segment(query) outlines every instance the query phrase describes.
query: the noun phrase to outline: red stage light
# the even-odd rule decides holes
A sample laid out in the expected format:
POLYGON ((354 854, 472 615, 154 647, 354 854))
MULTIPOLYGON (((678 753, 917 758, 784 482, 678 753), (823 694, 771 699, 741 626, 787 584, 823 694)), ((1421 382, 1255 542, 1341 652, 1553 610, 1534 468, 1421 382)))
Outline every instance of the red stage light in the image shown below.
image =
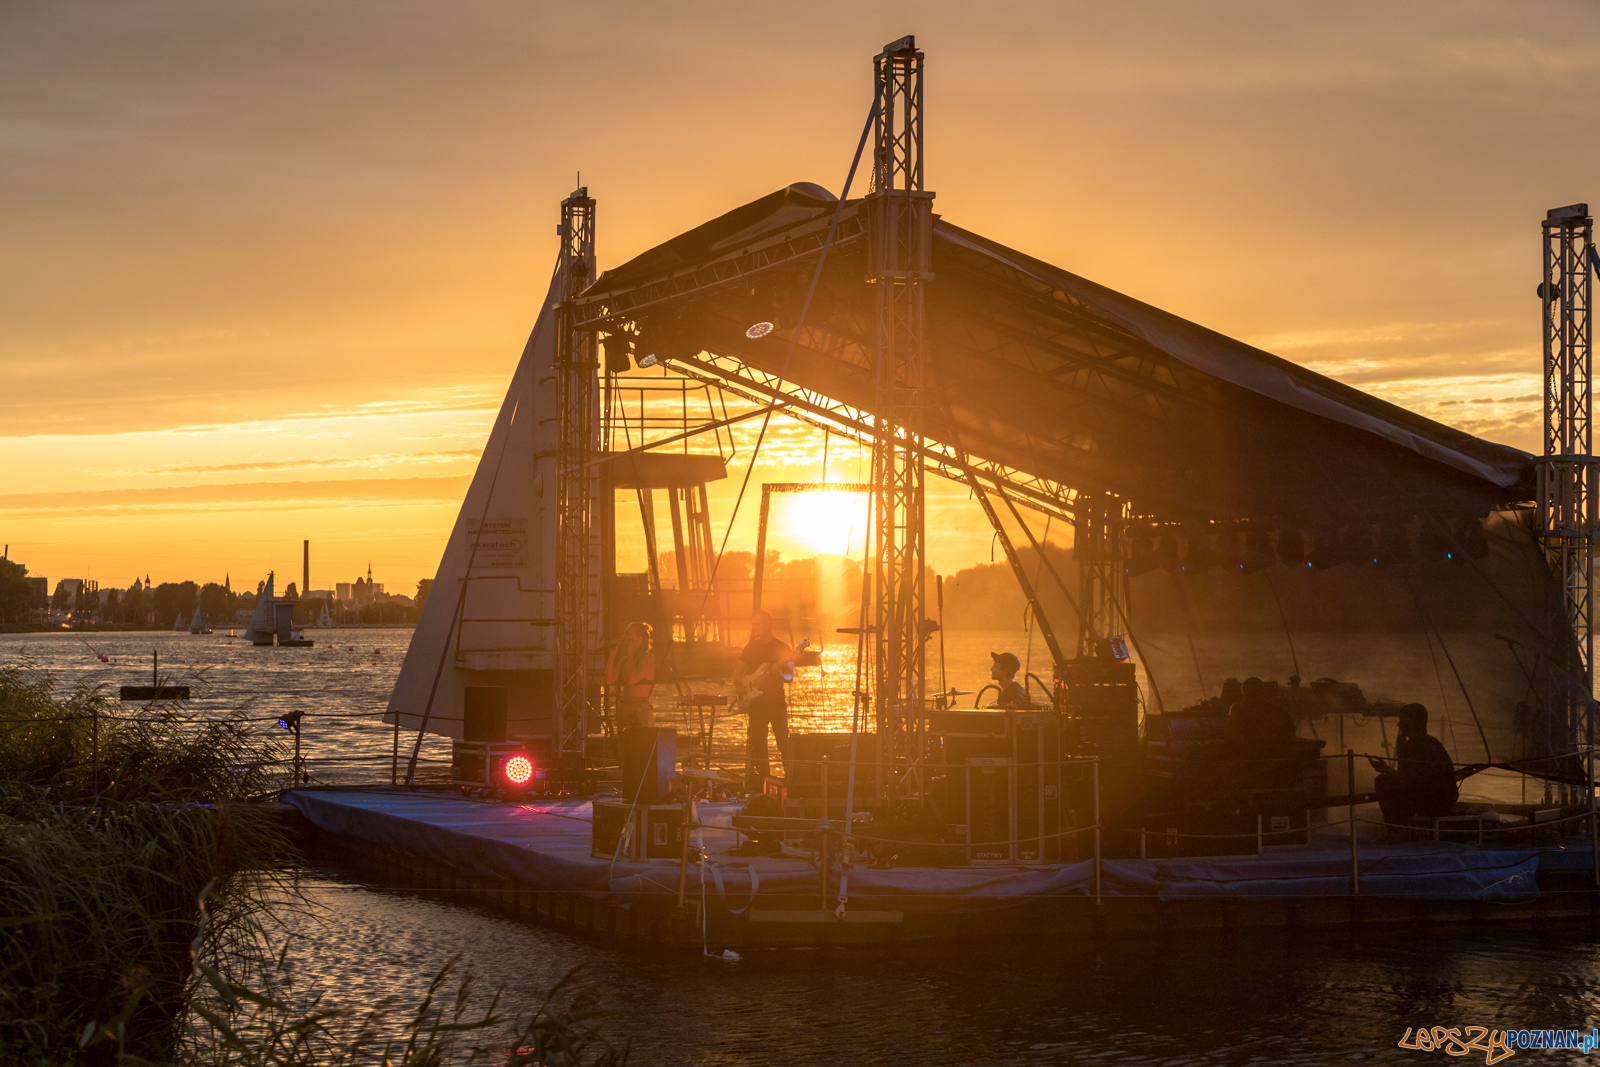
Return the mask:
POLYGON ((526 756, 516 755, 505 761, 502 767, 502 773, 507 782, 515 786, 524 786, 532 779, 534 772, 533 764, 526 756))

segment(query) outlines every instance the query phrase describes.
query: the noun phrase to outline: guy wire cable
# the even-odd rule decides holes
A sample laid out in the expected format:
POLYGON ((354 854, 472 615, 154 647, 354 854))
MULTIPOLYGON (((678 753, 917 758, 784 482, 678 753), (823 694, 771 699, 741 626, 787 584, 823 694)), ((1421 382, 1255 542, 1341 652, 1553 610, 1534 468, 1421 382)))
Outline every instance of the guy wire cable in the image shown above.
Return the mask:
MULTIPOLYGON (((878 115, 881 101, 881 89, 875 89, 874 99, 843 188, 840 195, 805 299, 791 336, 785 359, 778 378, 780 383, 785 381, 797 344, 826 260, 869 134, 878 115)), ((741 504, 758 459, 759 452, 770 424, 772 411, 770 407, 764 417, 720 547, 714 561, 700 609, 702 615, 709 599, 716 574, 725 551, 741 504)))

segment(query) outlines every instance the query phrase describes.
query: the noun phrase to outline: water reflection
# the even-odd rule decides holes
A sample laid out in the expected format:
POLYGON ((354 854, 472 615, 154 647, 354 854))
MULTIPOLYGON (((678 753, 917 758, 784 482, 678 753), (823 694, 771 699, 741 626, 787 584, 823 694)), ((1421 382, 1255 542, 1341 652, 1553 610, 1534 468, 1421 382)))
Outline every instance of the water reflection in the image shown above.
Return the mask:
POLYGON ((641 1064, 858 1063, 919 1064, 1324 1064, 1332 1062, 1432 1063, 1436 1057, 1395 1048, 1407 1025, 1585 1028, 1595 1024, 1594 983, 1600 979, 1600 938, 1589 924, 1490 937, 1385 930, 1329 935, 1201 936, 1101 944, 997 943, 755 952, 733 965, 699 956, 619 949, 393 889, 369 889, 327 869, 308 872, 307 887, 329 913, 290 953, 299 980, 337 990, 340 999, 364 1000, 390 994, 414 1003, 437 965, 454 954, 491 984, 503 982, 514 1005, 531 1009, 551 984, 579 963, 610 988, 614 1033, 631 1038, 641 1064))

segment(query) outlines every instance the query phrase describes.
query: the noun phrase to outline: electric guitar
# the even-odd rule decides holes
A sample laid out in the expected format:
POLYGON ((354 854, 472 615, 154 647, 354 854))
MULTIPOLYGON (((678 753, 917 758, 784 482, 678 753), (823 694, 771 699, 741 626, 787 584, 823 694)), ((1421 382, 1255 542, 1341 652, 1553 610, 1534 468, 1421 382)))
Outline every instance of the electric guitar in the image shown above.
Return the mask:
MULTIPOLYGON (((770 661, 760 665, 750 674, 736 678, 735 689, 738 710, 747 712, 750 706, 756 699, 764 694, 763 682, 776 670, 780 679, 780 685, 793 680, 792 665, 789 671, 784 671, 781 666, 770 661)), ((809 639, 801 641, 795 653, 803 652, 809 648, 809 639)))
POLYGON ((748 712, 750 705, 763 694, 762 684, 772 673, 775 665, 769 662, 762 664, 749 674, 738 677, 735 682, 735 689, 738 711, 748 712))

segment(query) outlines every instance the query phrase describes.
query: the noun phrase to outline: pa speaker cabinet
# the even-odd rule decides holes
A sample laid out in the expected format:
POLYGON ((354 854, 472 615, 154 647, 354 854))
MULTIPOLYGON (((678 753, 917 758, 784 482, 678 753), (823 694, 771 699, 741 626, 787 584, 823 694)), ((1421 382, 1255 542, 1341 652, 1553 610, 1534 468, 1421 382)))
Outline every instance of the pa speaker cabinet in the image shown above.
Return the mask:
POLYGON ((637 861, 648 859, 681 859, 684 839, 683 805, 632 805, 625 800, 607 799, 593 802, 591 855, 596 858, 610 859, 615 855, 622 859, 637 861))
POLYGON ((620 760, 622 775, 622 799, 631 804, 654 804, 663 801, 669 796, 676 771, 676 727, 626 727, 621 733, 620 760))
POLYGON ((1070 706, 1085 735, 1085 739, 1101 749, 1123 749, 1133 746, 1138 741, 1138 710, 1135 665, 1130 662, 1100 659, 1095 657, 1081 657, 1064 664, 1070 706))
POLYGON ((1053 711, 1040 712, 1018 712, 1013 714, 1013 755, 1016 778, 1017 859, 1022 862, 1058 863, 1062 857, 1061 716, 1053 711))
POLYGON ((1016 861, 1016 766, 1010 758, 979 758, 967 760, 965 764, 967 847, 968 861, 975 864, 1008 864, 1016 861))

